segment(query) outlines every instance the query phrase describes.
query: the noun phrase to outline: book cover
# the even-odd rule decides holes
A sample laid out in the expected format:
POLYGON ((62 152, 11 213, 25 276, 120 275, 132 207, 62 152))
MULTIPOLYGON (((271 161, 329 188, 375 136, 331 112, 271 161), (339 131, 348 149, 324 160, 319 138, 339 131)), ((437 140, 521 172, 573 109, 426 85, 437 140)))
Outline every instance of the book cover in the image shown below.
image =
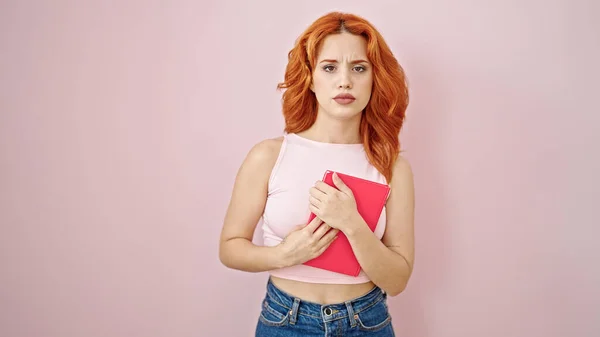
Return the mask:
MULTIPOLYGON (((365 221, 370 229, 374 232, 390 192, 390 188, 388 185, 337 172, 342 181, 352 190, 357 206, 358 211, 365 221)), ((358 276, 361 269, 360 265, 354 253, 347 237, 340 231, 337 235, 338 236, 321 255, 304 263, 306 265, 352 276, 358 276)), ((323 181, 334 188, 333 175, 334 171, 328 170, 324 174, 323 181)), ((307 224, 315 218, 315 214, 311 212, 307 224)))

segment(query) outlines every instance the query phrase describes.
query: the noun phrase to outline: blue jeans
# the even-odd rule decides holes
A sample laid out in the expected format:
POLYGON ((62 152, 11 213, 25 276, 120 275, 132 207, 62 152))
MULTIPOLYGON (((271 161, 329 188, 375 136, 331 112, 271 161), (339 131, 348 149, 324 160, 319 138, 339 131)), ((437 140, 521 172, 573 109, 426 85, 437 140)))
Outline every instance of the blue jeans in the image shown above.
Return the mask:
POLYGON ((341 303, 325 305, 306 301, 296 298, 276 287, 269 278, 267 285, 267 292, 262 304, 262 308, 255 331, 257 337, 288 337, 301 336, 305 337, 316 336, 346 336, 350 337, 354 336, 391 337, 395 336, 387 304, 387 294, 378 287, 375 287, 365 295, 341 303))

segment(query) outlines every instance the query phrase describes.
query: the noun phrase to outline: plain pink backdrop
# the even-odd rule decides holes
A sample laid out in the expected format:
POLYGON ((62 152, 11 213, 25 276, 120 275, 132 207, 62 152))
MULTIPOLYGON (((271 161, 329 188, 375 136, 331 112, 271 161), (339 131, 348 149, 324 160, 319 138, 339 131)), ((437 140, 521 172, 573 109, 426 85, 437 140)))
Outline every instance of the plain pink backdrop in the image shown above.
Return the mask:
POLYGON ((288 51, 301 31, 321 14, 338 9, 363 15, 378 27, 405 68, 410 81, 411 101, 401 142, 415 172, 417 253, 415 272, 405 293, 389 300, 397 335, 419 337, 600 336, 600 280, 598 242, 599 103, 600 30, 598 1, 372 1, 252 1, 9 1, 0 3, 0 307, 0 335, 10 337, 138 337, 252 336, 267 275, 228 270, 218 263, 218 236, 237 169, 251 146, 263 138, 280 136, 283 125, 276 83, 282 79, 288 51))

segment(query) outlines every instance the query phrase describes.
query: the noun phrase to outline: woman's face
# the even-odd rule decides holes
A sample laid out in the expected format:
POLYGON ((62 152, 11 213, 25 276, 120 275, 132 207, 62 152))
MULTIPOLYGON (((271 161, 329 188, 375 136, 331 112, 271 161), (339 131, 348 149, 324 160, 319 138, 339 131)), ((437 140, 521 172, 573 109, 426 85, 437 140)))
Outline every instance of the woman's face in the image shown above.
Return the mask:
POLYGON ((359 117, 369 101, 371 94, 373 79, 372 67, 367 57, 367 40, 363 37, 344 32, 340 34, 331 34, 325 38, 318 55, 317 63, 313 72, 313 81, 310 89, 315 93, 318 103, 318 114, 324 113, 334 118, 341 119, 346 119, 359 117), (349 99, 335 98, 341 94, 348 94, 354 97, 349 99))

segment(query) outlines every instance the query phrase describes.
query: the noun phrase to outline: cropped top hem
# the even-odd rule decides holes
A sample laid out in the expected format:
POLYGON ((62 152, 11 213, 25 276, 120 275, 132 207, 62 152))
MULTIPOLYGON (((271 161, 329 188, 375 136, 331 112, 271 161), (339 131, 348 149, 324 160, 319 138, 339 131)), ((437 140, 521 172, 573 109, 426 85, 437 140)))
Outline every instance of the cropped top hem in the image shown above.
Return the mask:
POLYGON ((278 270, 272 270, 268 273, 271 275, 279 278, 308 283, 333 284, 360 284, 367 283, 371 281, 367 276, 363 274, 355 277, 344 275, 344 277, 338 277, 334 276, 330 277, 314 277, 308 276, 304 274, 299 275, 291 273, 278 270))

